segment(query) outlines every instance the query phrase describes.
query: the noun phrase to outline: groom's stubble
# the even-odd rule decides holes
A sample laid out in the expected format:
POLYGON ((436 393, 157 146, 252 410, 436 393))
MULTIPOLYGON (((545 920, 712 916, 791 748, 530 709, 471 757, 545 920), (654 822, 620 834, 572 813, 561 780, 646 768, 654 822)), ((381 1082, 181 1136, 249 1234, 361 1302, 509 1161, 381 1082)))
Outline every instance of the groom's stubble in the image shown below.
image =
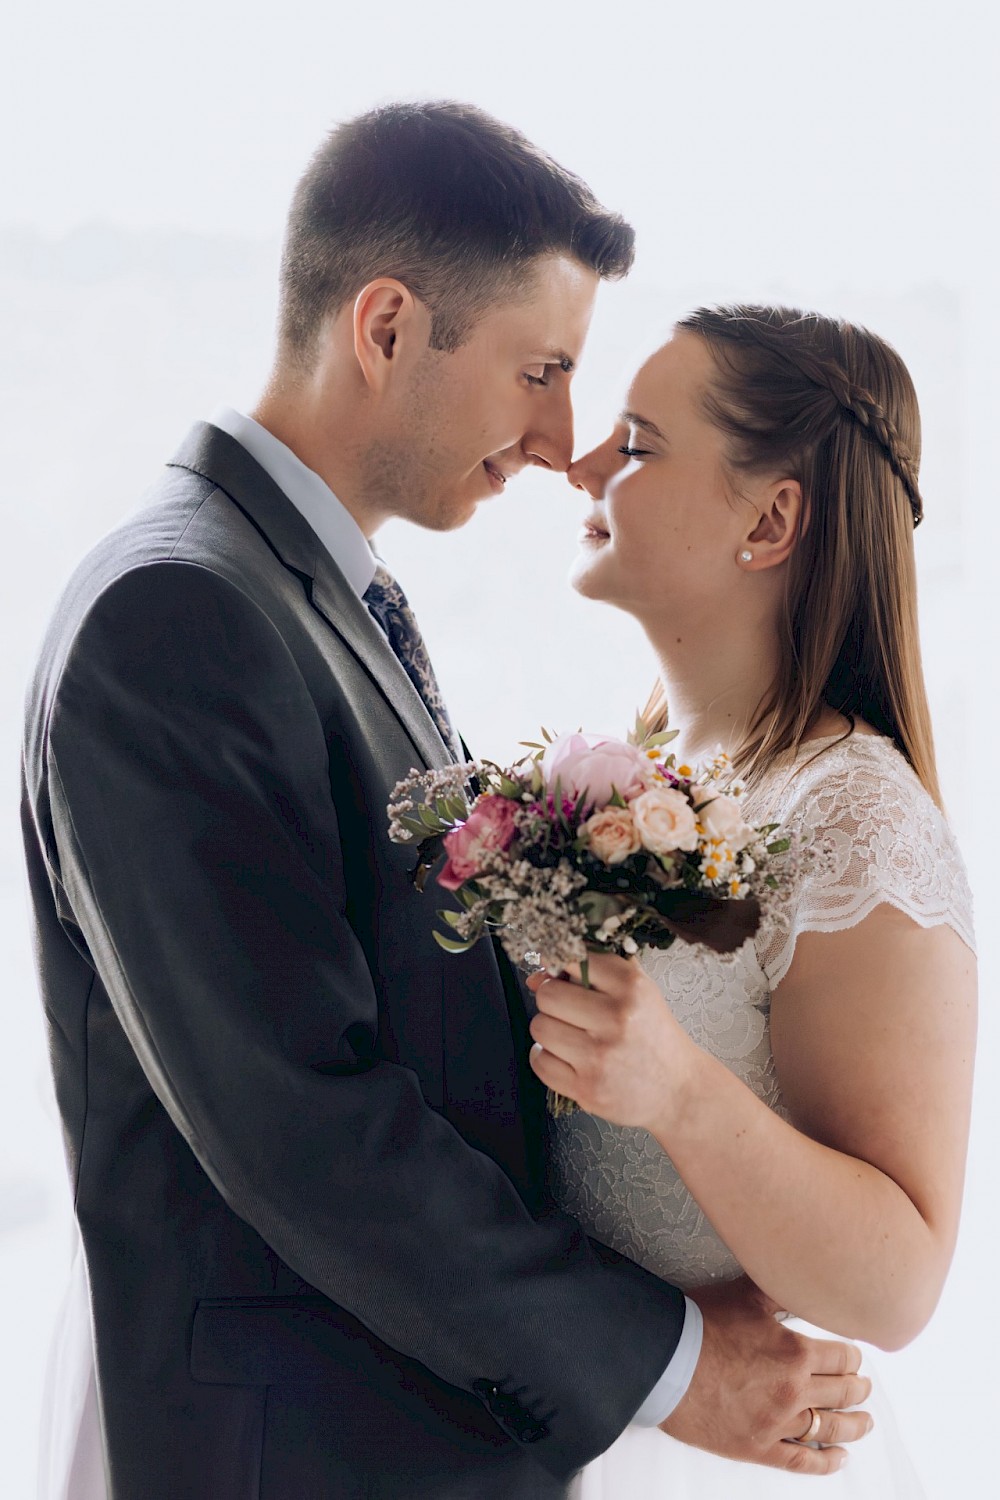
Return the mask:
POLYGON ((472 517, 474 505, 459 505, 446 492, 445 476, 455 473, 455 451, 448 432, 449 353, 428 348, 423 354, 391 419, 361 452, 359 462, 361 485, 367 503, 389 515, 403 517, 429 530, 448 531, 462 525, 472 517))

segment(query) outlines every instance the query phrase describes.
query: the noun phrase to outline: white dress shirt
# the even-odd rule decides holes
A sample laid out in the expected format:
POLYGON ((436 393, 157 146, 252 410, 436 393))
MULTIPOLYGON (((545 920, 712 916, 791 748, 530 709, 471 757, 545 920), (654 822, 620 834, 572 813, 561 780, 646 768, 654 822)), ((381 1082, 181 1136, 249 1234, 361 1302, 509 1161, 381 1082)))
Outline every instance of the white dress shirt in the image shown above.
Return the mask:
MULTIPOLYGON (((373 579, 378 561, 357 523, 323 480, 299 460, 294 453, 261 425, 231 408, 225 407, 215 412, 209 421, 237 440, 270 476, 308 522, 360 597, 373 579)), ((664 1373, 641 1406, 633 1421, 639 1425, 656 1426, 670 1415, 688 1389, 701 1351, 703 1324, 700 1308, 686 1297, 686 1315, 680 1341, 664 1373)))

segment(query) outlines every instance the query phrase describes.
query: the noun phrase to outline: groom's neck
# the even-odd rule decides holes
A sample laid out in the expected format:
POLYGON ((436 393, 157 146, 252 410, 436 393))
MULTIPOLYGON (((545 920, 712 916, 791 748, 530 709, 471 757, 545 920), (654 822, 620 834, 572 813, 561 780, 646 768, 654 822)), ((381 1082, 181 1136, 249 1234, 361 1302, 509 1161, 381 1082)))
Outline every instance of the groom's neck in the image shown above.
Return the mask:
POLYGON ((364 426, 355 408, 357 404, 343 388, 345 382, 324 377, 323 371, 297 379, 277 370, 249 415, 294 453, 299 460, 322 479, 355 520, 366 537, 371 539, 389 517, 365 501, 360 478, 361 464, 358 437, 364 426))

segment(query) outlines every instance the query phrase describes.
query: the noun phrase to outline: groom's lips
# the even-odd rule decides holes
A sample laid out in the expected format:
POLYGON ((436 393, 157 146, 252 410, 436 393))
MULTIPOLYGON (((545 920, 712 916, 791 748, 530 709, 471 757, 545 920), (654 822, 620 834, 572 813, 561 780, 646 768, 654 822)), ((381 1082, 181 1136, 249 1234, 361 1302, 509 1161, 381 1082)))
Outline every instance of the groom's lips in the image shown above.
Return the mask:
POLYGON ((506 487, 507 477, 503 472, 488 460, 483 460, 483 466, 490 481, 491 487, 495 493, 503 493, 506 487))

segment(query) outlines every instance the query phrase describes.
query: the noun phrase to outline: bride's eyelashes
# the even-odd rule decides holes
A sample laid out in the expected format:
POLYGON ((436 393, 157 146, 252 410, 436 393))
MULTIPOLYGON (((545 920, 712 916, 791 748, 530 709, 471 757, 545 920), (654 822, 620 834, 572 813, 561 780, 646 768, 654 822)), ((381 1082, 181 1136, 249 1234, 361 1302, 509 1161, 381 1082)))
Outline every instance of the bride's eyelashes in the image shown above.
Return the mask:
POLYGON ((617 451, 624 456, 631 459, 640 459, 647 456, 652 456, 652 451, 635 448, 625 445, 619 445, 617 451))

